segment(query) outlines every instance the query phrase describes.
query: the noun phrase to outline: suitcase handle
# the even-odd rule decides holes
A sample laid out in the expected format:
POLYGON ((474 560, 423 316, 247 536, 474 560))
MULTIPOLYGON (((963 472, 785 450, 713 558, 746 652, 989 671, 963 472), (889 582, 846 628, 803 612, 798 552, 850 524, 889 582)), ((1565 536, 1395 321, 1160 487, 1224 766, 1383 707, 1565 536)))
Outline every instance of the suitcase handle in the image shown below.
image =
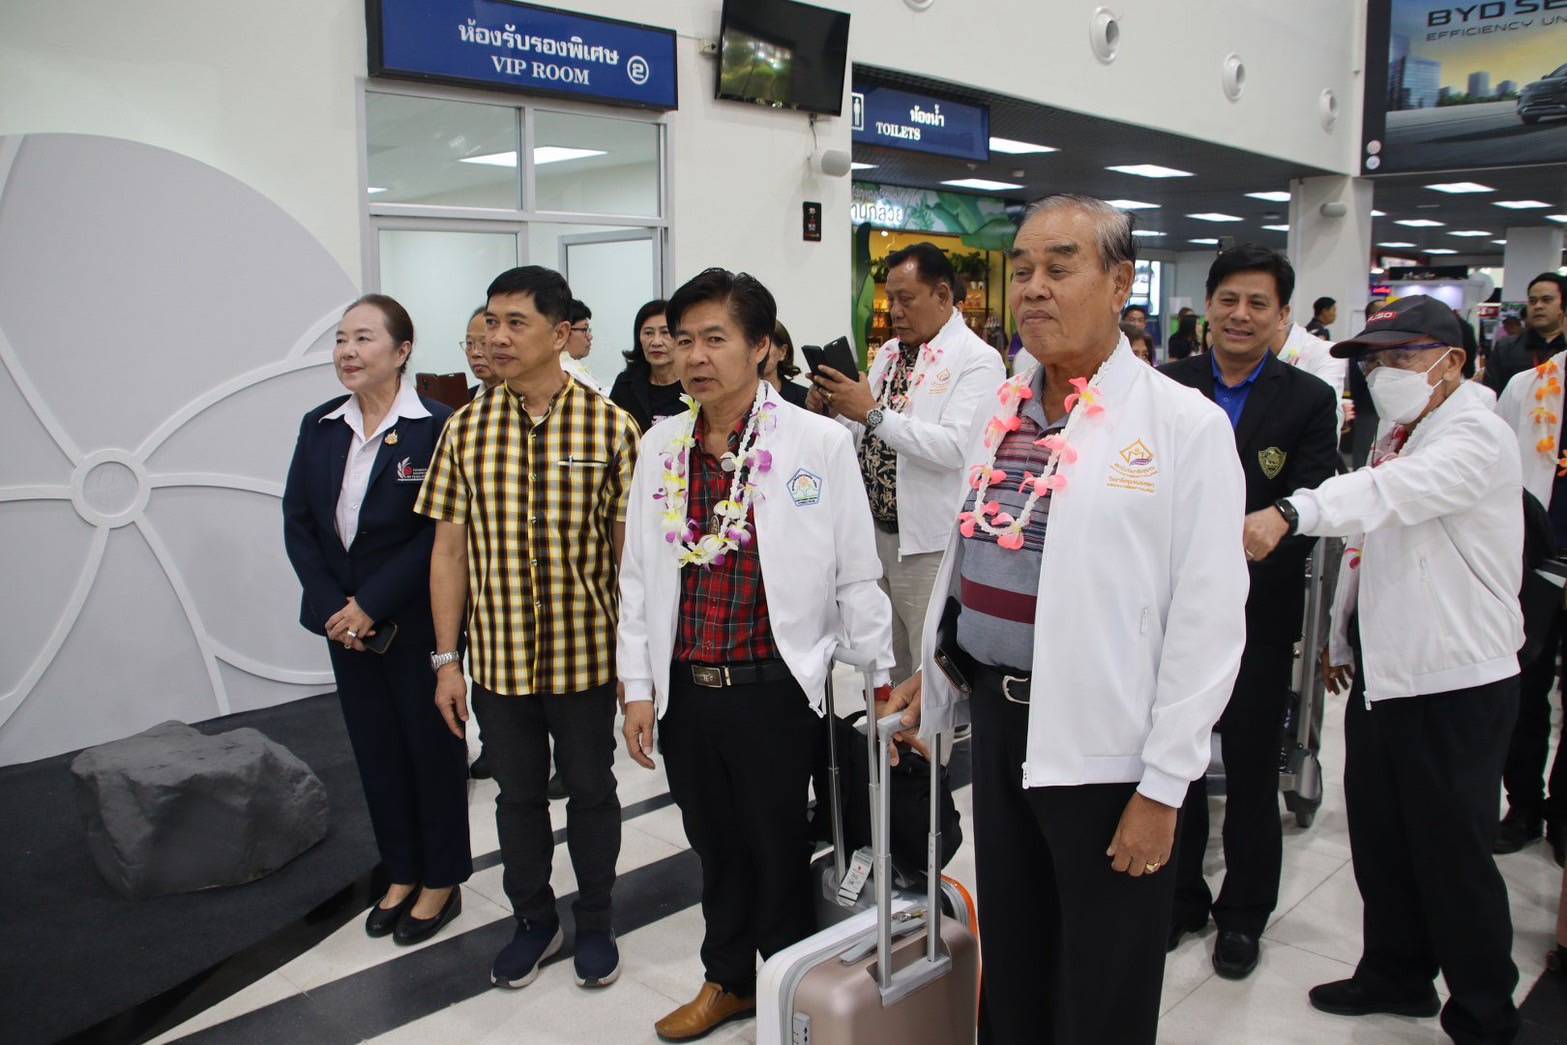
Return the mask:
MULTIPOLYGON (((836 711, 832 680, 831 664, 825 680, 825 707, 828 731, 828 772, 831 826, 836 880, 841 884, 847 875, 847 860, 842 819, 842 793, 836 733, 836 711)), ((833 659, 857 668, 861 671, 864 684, 864 693, 867 721, 874 717, 874 676, 876 657, 840 643, 836 648, 833 659)), ((868 764, 874 768, 876 759, 876 738, 867 730, 868 764)), ((875 805, 873 800, 871 812, 874 826, 875 805)))

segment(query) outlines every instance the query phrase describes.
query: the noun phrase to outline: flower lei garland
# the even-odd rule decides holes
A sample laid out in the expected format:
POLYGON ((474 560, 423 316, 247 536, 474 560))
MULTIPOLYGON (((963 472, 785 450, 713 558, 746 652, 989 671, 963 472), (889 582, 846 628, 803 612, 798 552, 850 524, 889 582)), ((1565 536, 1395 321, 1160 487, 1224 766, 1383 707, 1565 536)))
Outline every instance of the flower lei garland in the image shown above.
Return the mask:
POLYGON ((1567 475, 1567 454, 1559 454, 1556 433, 1561 419, 1558 413, 1562 402, 1563 387, 1558 377, 1561 368, 1551 359, 1533 368, 1536 376, 1534 397, 1538 405, 1531 412, 1531 418, 1539 433, 1536 449, 1552 461, 1557 468, 1558 476, 1567 475))
MULTIPOLYGON (((897 413, 904 413, 914 390, 922 386, 930 370, 939 364, 945 350, 936 348, 928 342, 920 346, 914 370, 911 374, 907 387, 899 402, 892 402, 887 394, 891 387, 892 368, 901 365, 901 358, 891 358, 882 371, 880 387, 876 394, 878 404, 897 413)), ((901 356, 901 342, 887 344, 883 351, 884 355, 901 356)))
POLYGON ((1021 428, 1022 420, 1018 415, 1023 402, 1033 398, 1032 374, 1019 375, 1002 384, 996 395, 1002 409, 986 425, 983 444, 990 452, 989 460, 971 469, 969 484, 975 491, 975 510, 958 515, 959 531, 964 538, 972 538, 978 529, 996 538, 999 547, 1014 552, 1024 546, 1023 532, 1039 499, 1050 492, 1065 489, 1068 479, 1057 471, 1062 464, 1070 466, 1078 459, 1078 453, 1071 445, 1071 438, 1082 417, 1096 417, 1104 413, 1102 394, 1096 383, 1105 363, 1092 379, 1075 377, 1069 382, 1076 390, 1064 399, 1068 417, 1063 431, 1034 441, 1035 446, 1045 446, 1051 453, 1041 476, 1026 471, 1017 488, 1029 494, 1017 517, 1000 510, 999 502, 985 499, 992 484, 1001 482, 1007 477, 1003 470, 994 466, 1004 436, 1021 428))
POLYGON ((687 406, 688 425, 663 455, 663 484, 652 499, 663 503, 661 520, 666 542, 677 545, 679 566, 723 564, 727 555, 752 541, 749 520, 752 503, 758 499, 757 484, 751 477, 767 473, 772 467, 772 454, 756 445, 759 436, 774 430, 776 404, 766 400, 766 383, 759 383, 757 395, 739 446, 728 496, 713 507, 713 531, 704 535, 688 516, 689 454, 696 443, 695 430, 701 406, 689 394, 679 397, 687 406))

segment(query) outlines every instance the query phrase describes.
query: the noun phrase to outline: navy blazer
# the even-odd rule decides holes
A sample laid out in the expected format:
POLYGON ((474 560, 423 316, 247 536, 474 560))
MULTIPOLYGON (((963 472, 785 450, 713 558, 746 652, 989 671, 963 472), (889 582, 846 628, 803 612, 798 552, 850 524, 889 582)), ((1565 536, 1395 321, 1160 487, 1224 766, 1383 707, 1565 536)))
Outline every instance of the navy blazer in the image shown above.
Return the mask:
POLYGON ((345 419, 321 420, 348 400, 345 394, 304 415, 283 496, 285 548, 303 588, 300 625, 324 636, 326 620, 343 608, 349 596, 355 596, 362 610, 375 622, 396 621, 403 630, 430 631, 429 571, 434 539, 434 521, 414 513, 413 506, 440 435, 452 410, 441 402, 419 397, 432 416, 418 419, 399 418, 393 429, 399 438, 392 445, 383 437, 359 513, 359 528, 350 549, 345 549, 336 531, 335 516, 353 433, 345 419))

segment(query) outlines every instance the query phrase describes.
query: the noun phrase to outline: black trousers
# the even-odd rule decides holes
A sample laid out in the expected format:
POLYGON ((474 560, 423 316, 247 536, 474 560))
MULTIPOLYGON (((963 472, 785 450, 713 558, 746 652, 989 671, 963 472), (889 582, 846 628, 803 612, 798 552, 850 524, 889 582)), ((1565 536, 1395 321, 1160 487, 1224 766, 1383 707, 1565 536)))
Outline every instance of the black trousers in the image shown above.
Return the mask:
POLYGON ((557 922, 556 898, 550 884, 555 848, 547 795, 551 764, 550 739, 554 740, 554 759, 568 793, 566 841, 579 888, 572 911, 577 931, 608 931, 612 922, 611 896, 621 841, 621 812, 613 766, 617 701, 614 683, 571 694, 498 695, 475 683, 472 688, 473 708, 479 720, 494 777, 500 788, 496 801, 496 820, 504 869, 503 886, 517 919, 547 925, 557 922))
POLYGON ((1439 970, 1451 993, 1441 1015, 1442 1028, 1460 1045, 1511 1042, 1519 1029, 1519 1017, 1511 999, 1518 975, 1511 956, 1512 932, 1506 886, 1492 856, 1499 778, 1517 707, 1518 678, 1446 693, 1378 701, 1368 709, 1364 698, 1363 669, 1357 653, 1355 678, 1346 712, 1345 796, 1354 872, 1363 901, 1363 953, 1354 976, 1375 990, 1410 994, 1428 989, 1439 970))
POLYGON ((1173 868, 1135 878, 1114 871, 1105 853, 1136 784, 1126 783, 1023 789, 1020 769, 1026 757, 1028 706, 1010 703, 997 691, 981 684, 972 697, 973 800, 983 976, 979 1022, 980 1045, 1154 1045, 1175 879, 1173 868))
POLYGON ((340 704, 359 771, 382 864, 391 882, 441 888, 463 883, 472 873, 468 818, 466 745, 448 730, 433 701, 435 681, 427 656, 434 637, 400 633, 384 655, 348 650, 336 643, 328 643, 340 704))
MULTIPOLYGON (((1507 756, 1503 779, 1509 805, 1525 813, 1553 818, 1567 818, 1567 760, 1563 756, 1563 745, 1559 746, 1550 770, 1548 794, 1542 785, 1549 743, 1551 706, 1550 696, 1567 642, 1567 614, 1557 613, 1542 650, 1535 660, 1524 666, 1520 677, 1518 714, 1507 756)), ((1563 729, 1567 737, 1567 713, 1563 713, 1563 729)))
POLYGON ((1209 833, 1208 790, 1203 777, 1192 783, 1183 810, 1174 917, 1183 924, 1195 924, 1211 915, 1219 928, 1260 937, 1277 903, 1282 861, 1282 837, 1278 793, 1281 727, 1293 663, 1293 640, 1286 635, 1260 635, 1248 641, 1232 696, 1219 722, 1225 778, 1225 810, 1222 830, 1226 877, 1215 901, 1203 876, 1203 861, 1209 833))
POLYGON ((812 849, 807 813, 813 753, 822 725, 794 680, 712 689, 675 679, 660 727, 670 793, 681 810, 686 835, 701 861, 705 937, 700 951, 707 979, 742 997, 754 994, 758 952, 764 959, 806 937, 815 929, 808 870, 812 849))

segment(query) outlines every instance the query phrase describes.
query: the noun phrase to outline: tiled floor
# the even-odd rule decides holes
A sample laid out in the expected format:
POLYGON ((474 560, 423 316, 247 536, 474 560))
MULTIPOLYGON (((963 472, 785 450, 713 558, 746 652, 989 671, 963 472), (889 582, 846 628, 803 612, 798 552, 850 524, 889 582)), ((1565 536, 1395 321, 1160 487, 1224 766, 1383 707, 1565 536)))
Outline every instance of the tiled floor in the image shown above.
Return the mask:
MULTIPOLYGON (((1250 979, 1237 983, 1217 978, 1210 965, 1213 929, 1186 939, 1167 961, 1160 1040, 1169 1045, 1252 1045, 1256 1043, 1433 1043, 1447 1041, 1435 1021, 1377 1017, 1356 1020, 1327 1016, 1309 1008, 1305 991, 1316 983, 1348 975, 1359 952, 1360 902, 1353 878, 1342 800, 1342 700, 1330 703, 1324 738, 1325 802, 1310 830, 1301 830, 1287 817, 1281 903, 1265 935, 1261 965, 1250 979)), ((617 985, 598 993, 575 988, 568 961, 547 966, 537 983, 518 992, 481 988, 488 971, 482 959, 464 954, 476 983, 465 999, 367 1039, 379 1043, 492 1043, 526 1041, 533 1045, 655 1042, 651 1022, 693 993, 700 980, 699 946, 702 925, 698 908, 688 906, 620 937, 625 971, 617 985)), ((311 951, 161 1038, 160 1043, 211 1027, 207 1040, 229 1039, 221 1024, 241 1014, 276 1006, 282 1026, 288 1003, 408 953, 387 941, 367 939, 356 918, 311 951)), ((1542 970, 1544 954, 1552 946, 1561 873, 1542 844, 1499 860, 1512 896, 1519 1002, 1542 970)), ((686 847, 678 811, 670 805, 627 822, 619 867, 623 874, 674 856, 686 847)), ((476 874, 466 885, 461 919, 426 946, 509 917, 499 865, 476 874)), ((648 773, 620 754, 616 766, 624 806, 666 791, 662 769, 648 773)), ((494 850, 493 782, 473 786, 471 806, 475 854, 494 850)), ((563 845, 557 853, 554 885, 561 896, 574 889, 574 877, 563 845)), ((707 1039, 718 1043, 754 1041, 754 1025, 740 1022, 707 1039)), ((972 883, 972 846, 965 845, 947 872, 972 883)), ((1218 805, 1206 864, 1213 879, 1221 868, 1218 805)), ((840 686, 840 707, 857 702, 857 689, 840 686)), ((971 803, 966 787, 957 794, 958 807, 967 819, 971 803)), ((565 803, 555 802, 551 810, 557 827, 564 826, 565 803)), ((384 990, 395 978, 367 979, 367 989, 384 990)), ((399 983, 398 990, 417 991, 418 983, 399 983)))

